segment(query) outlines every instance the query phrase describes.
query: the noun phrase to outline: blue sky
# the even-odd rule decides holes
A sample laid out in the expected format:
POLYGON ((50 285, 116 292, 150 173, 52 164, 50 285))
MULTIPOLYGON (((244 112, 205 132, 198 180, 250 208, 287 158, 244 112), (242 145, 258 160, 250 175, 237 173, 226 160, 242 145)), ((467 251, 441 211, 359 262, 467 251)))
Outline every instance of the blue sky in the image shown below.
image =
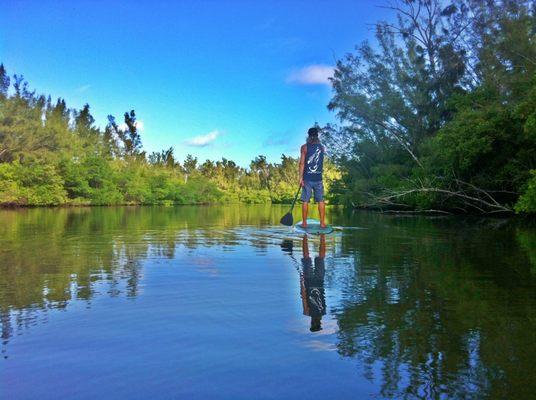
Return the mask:
POLYGON ((37 92, 65 98, 69 106, 78 108, 88 102, 99 126, 104 126, 109 113, 120 119, 125 111, 135 109, 142 126, 142 143, 148 152, 173 146, 180 161, 190 152, 201 160, 225 157, 245 166, 257 155, 264 154, 271 161, 278 161, 282 153, 296 156, 308 127, 317 121, 322 125, 335 119, 326 107, 332 92, 325 79, 336 61, 365 39, 374 36, 370 24, 389 15, 379 7, 383 1, 312 1, 209 0, 157 1, 28 1, 0 0, 0 58, 9 72, 23 74, 37 92))

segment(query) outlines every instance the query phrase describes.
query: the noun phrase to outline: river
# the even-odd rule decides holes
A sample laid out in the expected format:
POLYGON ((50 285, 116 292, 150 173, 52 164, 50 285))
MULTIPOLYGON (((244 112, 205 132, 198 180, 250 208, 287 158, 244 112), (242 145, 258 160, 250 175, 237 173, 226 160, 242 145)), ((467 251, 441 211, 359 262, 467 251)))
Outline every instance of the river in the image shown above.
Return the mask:
POLYGON ((432 399, 535 398, 536 386, 536 229, 511 219, 401 216, 328 209, 328 219, 338 228, 332 235, 304 238, 277 223, 286 210, 283 206, 230 206, 208 207, 140 207, 0 210, 0 320, 2 335, 0 370, 0 399, 287 399, 406 398, 432 399))

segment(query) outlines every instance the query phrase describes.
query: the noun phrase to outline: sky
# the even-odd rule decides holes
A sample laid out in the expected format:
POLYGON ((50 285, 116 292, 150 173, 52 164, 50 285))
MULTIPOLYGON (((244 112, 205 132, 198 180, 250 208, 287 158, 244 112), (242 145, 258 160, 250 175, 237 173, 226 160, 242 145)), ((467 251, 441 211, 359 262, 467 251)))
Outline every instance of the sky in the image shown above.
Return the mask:
POLYGON ((366 39, 373 39, 374 33, 371 24, 390 17, 380 6, 383 1, 261 0, 209 0, 93 1, 0 0, 0 60, 10 74, 22 74, 36 92, 64 98, 69 107, 80 108, 87 102, 98 126, 104 127, 109 113, 121 120, 124 112, 134 109, 138 118, 144 149, 150 152, 174 147, 176 158, 183 160, 188 153, 201 160, 228 158, 245 167, 257 155, 266 155, 270 163, 279 161, 282 153, 297 157, 308 128, 317 122, 321 125, 335 121, 335 115, 326 108, 333 93, 328 80, 336 61, 366 39))

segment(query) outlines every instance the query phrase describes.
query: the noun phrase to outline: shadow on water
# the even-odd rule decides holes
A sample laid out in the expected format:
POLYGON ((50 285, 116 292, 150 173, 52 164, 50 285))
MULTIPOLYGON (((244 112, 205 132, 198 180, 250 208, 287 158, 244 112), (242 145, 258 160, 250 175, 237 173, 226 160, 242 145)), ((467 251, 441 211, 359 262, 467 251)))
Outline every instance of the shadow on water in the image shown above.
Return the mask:
MULTIPOLYGON (((81 303, 92 308, 92 302, 102 297, 134 299, 143 295, 145 263, 164 259, 196 262, 202 249, 214 248, 221 254, 247 248, 255 250, 255 263, 262 264, 269 256, 297 270, 299 293, 291 294, 308 319, 307 335, 325 335, 343 359, 353 360, 359 371, 354 379, 371 382, 381 398, 530 398, 536 390, 536 374, 533 369, 536 350, 536 230, 507 220, 469 221, 451 218, 412 218, 363 213, 348 215, 340 211, 332 211, 333 224, 364 228, 344 230, 336 235, 306 238, 276 226, 283 209, 276 207, 224 207, 134 208, 112 208, 0 211, 0 317, 4 357, 9 357, 9 343, 17 332, 24 334, 47 322, 50 311, 81 303), (332 333, 322 328, 326 320, 336 325, 332 333)), ((214 268, 222 268, 215 259, 214 268)))

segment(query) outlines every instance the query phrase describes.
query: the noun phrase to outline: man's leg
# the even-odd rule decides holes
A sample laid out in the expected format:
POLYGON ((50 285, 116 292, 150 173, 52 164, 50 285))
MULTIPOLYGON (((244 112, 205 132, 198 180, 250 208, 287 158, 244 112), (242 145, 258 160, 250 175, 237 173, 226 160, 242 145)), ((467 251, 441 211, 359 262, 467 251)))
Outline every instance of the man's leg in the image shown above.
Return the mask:
POLYGON ((314 191, 315 193, 314 198, 315 196, 315 200, 318 204, 318 207, 320 219, 320 225, 323 229, 324 228, 326 227, 325 218, 325 213, 324 190, 323 183, 324 182, 320 181, 315 183, 314 191))
POLYGON ((303 202, 302 205, 302 226, 305 227, 307 226, 308 205, 308 202, 303 202))
POLYGON ((303 227, 307 227, 307 226, 308 204, 311 198, 312 192, 312 187, 308 181, 304 181, 302 191, 301 202, 302 200, 302 225, 303 227))
POLYGON ((318 201, 318 207, 320 218, 320 225, 323 229, 324 228, 326 227, 325 218, 325 203, 324 201, 320 201, 319 203, 318 201))
POLYGON ((302 254, 304 259, 308 259, 310 258, 309 251, 307 235, 304 235, 302 241, 302 254))
POLYGON ((325 234, 321 234, 320 237, 319 257, 320 259, 324 259, 325 258, 326 250, 326 241, 325 234))

